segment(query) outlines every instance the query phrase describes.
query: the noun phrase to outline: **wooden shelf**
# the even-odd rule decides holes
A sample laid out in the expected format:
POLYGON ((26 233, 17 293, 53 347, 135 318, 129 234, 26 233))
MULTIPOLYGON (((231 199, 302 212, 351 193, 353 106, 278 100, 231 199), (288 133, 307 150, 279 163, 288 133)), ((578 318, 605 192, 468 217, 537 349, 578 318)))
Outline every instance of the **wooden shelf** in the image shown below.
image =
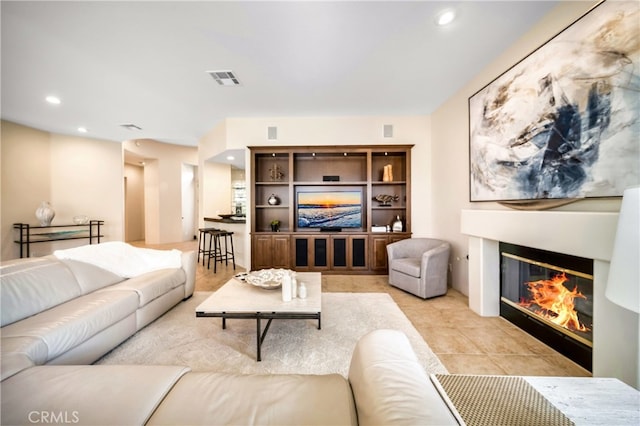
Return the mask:
POLYGON ((299 270, 311 270, 332 273, 386 273, 386 244, 411 236, 411 145, 349 145, 345 146, 291 146, 251 147, 252 197, 251 201, 252 269, 268 267, 286 267, 299 270), (361 228, 322 232, 316 228, 298 228, 298 194, 307 191, 333 190, 362 192, 361 228), (398 215, 404 220, 404 233, 391 233, 369 232, 372 225, 391 225, 398 215), (379 206, 375 199, 376 195, 388 195, 397 198, 390 206, 379 206), (385 166, 390 166, 394 178, 390 181, 383 181, 385 166), (281 204, 275 206, 267 204, 267 199, 273 194, 280 199, 281 204), (270 232, 271 220, 280 220, 280 232, 270 232))

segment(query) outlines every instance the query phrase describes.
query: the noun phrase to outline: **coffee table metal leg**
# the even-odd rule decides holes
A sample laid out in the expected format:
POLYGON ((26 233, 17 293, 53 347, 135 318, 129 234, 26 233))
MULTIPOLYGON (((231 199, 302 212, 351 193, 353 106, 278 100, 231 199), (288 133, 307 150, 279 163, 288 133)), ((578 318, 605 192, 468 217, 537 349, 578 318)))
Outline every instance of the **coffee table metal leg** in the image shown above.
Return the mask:
POLYGON ((265 338, 272 321, 272 318, 269 318, 264 330, 262 332, 261 329, 260 315, 258 313, 257 320, 257 361, 261 361, 261 346, 265 338))
POLYGON ((258 315, 256 319, 257 323, 257 328, 256 332, 257 340, 257 362, 261 361, 261 333, 260 316, 258 315))

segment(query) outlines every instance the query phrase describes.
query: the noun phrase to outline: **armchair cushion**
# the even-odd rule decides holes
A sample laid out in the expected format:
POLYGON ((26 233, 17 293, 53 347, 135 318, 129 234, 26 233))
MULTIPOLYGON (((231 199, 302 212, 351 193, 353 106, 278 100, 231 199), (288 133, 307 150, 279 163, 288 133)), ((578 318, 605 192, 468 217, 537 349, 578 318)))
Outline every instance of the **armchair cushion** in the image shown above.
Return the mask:
POLYGON ((398 259, 393 262, 393 269, 411 276, 418 278, 420 278, 421 270, 421 257, 413 257, 409 258, 404 258, 398 259))

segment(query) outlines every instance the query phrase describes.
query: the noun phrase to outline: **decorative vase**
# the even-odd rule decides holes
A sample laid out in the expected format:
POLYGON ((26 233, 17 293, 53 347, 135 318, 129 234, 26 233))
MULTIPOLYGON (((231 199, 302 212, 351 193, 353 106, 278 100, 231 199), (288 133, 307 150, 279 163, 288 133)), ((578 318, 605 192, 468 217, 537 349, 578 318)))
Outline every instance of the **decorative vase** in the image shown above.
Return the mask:
POLYGON ((50 226, 52 221, 55 216, 55 212, 48 201, 43 201, 40 206, 36 210, 35 215, 39 222, 41 226, 50 226))
POLYGON ((393 180, 393 174, 392 165, 390 164, 386 165, 385 164, 383 171, 383 181, 386 182, 392 182, 393 180))
POLYGON ((271 223, 271 228, 272 232, 278 232, 279 230, 279 223, 271 223))
POLYGON ((279 199, 275 194, 271 194, 267 201, 269 205, 278 205, 280 204, 280 200, 279 199))
POLYGON ((403 230, 403 223, 399 215, 398 215, 392 225, 392 231, 395 232, 402 232, 403 230))

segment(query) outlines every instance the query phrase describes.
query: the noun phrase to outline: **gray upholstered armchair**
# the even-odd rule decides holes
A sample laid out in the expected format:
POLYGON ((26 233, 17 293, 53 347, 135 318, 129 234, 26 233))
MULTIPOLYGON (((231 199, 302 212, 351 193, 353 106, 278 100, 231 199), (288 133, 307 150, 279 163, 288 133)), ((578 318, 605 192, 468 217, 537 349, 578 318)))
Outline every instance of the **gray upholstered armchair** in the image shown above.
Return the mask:
POLYGON ((442 240, 427 238, 410 238, 387 245, 389 273, 389 284, 411 293, 424 299, 446 294, 447 290, 447 279, 450 244, 442 240))

